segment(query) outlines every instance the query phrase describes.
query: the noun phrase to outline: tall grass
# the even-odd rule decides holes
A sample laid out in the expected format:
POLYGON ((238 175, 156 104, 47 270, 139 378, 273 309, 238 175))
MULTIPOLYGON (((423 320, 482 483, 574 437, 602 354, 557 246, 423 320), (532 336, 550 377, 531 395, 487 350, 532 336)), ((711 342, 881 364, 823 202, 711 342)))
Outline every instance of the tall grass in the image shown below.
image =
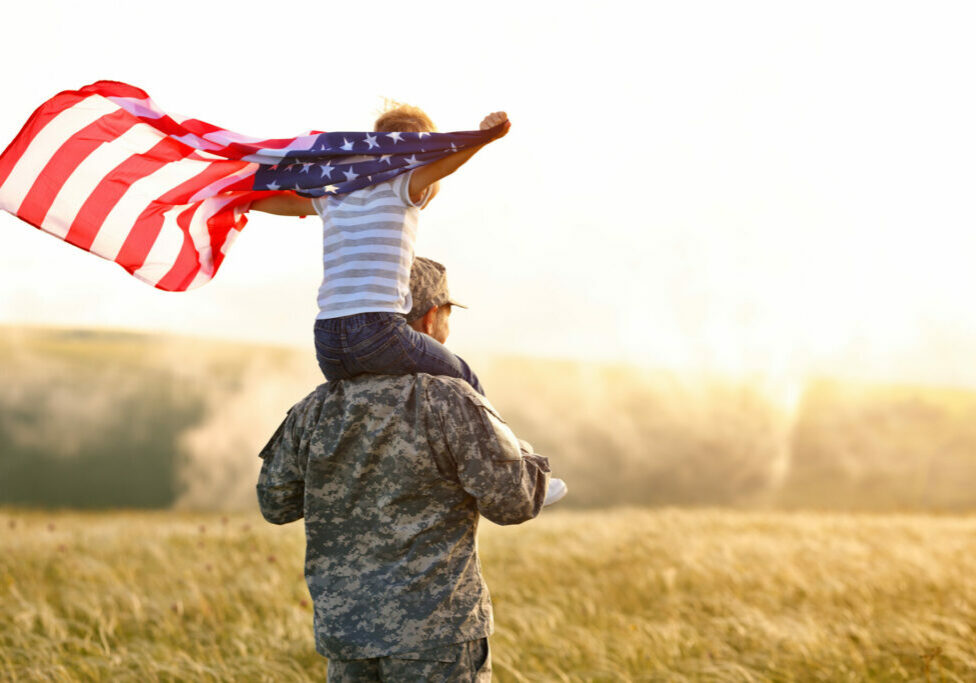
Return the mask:
MULTIPOLYGON (((482 526, 481 553, 497 616, 492 655, 498 681, 797 681, 926 680, 971 681, 976 677, 976 517, 660 510, 582 512, 554 509, 521 527, 482 526)), ((53 513, 7 509, 0 512, 0 678, 13 680, 92 681, 323 680, 327 663, 313 651, 310 600, 301 575, 304 538, 300 523, 278 529, 250 515, 221 516, 177 513, 53 513)))

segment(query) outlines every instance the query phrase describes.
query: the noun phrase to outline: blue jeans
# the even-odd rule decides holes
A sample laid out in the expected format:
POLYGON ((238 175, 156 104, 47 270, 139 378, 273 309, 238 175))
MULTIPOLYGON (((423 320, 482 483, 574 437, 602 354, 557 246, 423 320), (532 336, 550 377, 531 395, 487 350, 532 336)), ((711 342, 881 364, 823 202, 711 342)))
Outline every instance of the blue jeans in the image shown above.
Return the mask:
POLYGON ((388 374, 395 375, 421 373, 450 376, 466 380, 475 390, 484 395, 483 389, 477 377, 465 361, 434 339, 409 327, 404 317, 396 313, 370 312, 337 318, 316 320, 314 328, 315 347, 318 364, 327 380, 347 379, 360 374, 388 374))

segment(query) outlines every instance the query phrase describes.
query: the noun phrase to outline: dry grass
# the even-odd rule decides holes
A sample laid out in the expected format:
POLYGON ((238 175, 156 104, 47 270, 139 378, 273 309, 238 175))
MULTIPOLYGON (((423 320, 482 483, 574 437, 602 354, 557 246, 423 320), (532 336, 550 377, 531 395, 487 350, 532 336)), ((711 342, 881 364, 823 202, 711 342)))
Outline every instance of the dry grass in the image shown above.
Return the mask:
MULTIPOLYGON (((497 681, 544 681, 705 680, 709 681, 976 680, 976 517, 891 516, 672 510, 593 512, 555 511, 522 527, 504 529, 484 524, 481 542, 484 569, 493 594, 497 628, 492 643, 497 681)), ((311 607, 301 574, 303 538, 300 523, 277 529, 248 514, 228 516, 173 513, 49 513, 0 510, 0 678, 16 680, 322 680, 327 665, 312 649, 311 607)))

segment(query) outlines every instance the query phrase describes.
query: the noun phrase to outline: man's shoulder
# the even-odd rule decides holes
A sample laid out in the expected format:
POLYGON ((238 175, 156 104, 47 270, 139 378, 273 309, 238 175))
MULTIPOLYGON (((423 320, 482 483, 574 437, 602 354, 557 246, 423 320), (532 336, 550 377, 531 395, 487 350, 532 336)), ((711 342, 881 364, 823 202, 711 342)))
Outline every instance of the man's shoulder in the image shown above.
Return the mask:
POLYGON ((496 412, 494 408, 487 398, 473 389, 469 383, 463 379, 442 375, 430 375, 421 373, 416 375, 418 384, 424 388, 428 401, 449 404, 456 404, 460 403, 469 404, 496 412))
POLYGON ((361 375, 351 378, 321 384, 293 406, 291 411, 307 412, 324 408, 354 405, 371 406, 375 408, 388 407, 401 407, 408 399, 422 400, 436 410, 438 406, 456 407, 462 404, 472 404, 496 412, 486 398, 477 392, 465 380, 447 376, 418 373, 405 375, 361 375))
POLYGON ((471 395, 476 396, 481 396, 465 380, 458 378, 445 375, 434 375, 423 373, 413 375, 421 385, 431 390, 441 392, 446 394, 464 397, 471 395))

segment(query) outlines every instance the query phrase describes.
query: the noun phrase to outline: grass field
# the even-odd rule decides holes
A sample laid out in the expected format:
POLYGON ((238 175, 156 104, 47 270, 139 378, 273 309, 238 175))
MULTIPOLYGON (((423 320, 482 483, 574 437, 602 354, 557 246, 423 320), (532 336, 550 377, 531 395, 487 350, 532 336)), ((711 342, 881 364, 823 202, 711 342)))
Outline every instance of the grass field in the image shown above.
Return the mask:
MULTIPOLYGON (((661 510, 577 511, 556 509, 525 525, 503 529, 484 522, 481 537, 482 560, 495 605, 496 631, 492 641, 496 681, 590 681, 667 680, 744 681, 976 680, 976 516, 810 514, 666 509, 661 510)), ((0 679, 67 681, 83 680, 194 681, 229 680, 323 680, 327 664, 313 650, 309 599, 302 576, 303 537, 300 523, 276 528, 251 515, 196 514, 173 512, 59 513, 0 509, 0 679)))

